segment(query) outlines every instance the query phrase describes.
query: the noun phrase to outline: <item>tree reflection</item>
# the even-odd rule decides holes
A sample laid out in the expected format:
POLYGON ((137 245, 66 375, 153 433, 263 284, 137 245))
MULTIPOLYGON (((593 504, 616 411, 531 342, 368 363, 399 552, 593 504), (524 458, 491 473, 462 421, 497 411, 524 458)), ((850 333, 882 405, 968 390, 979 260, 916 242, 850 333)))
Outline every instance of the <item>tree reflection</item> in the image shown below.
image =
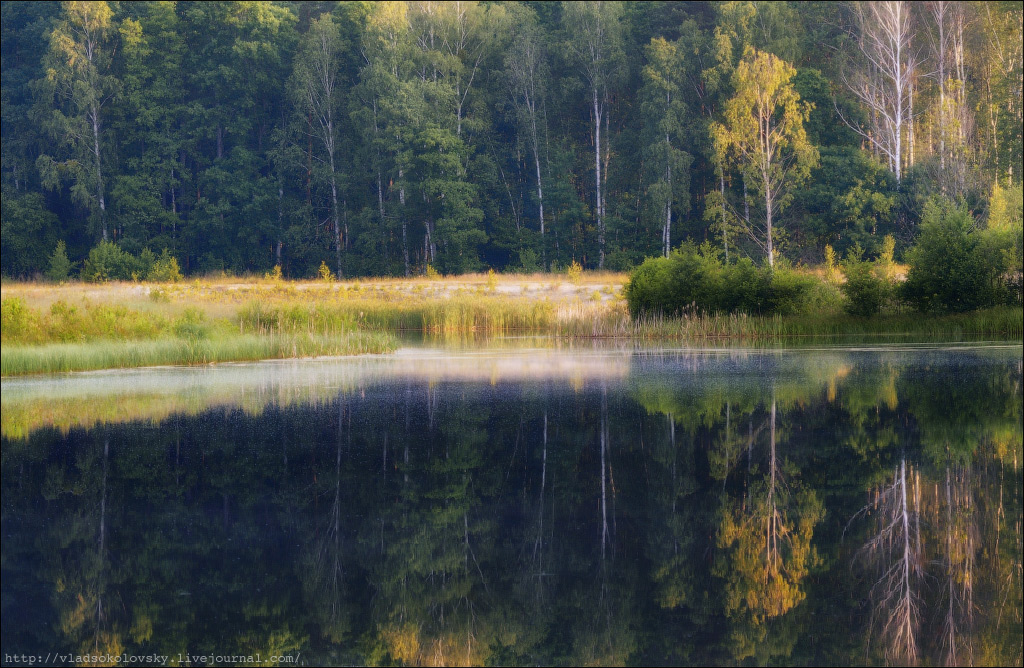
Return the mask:
POLYGON ((786 614, 805 598, 802 583, 816 562, 816 552, 811 543, 815 527, 825 513, 815 491, 806 489, 795 478, 799 471, 783 461, 778 452, 778 405, 773 394, 770 403, 767 434, 767 452, 763 460, 764 472, 752 480, 743 499, 726 502, 722 509, 717 544, 725 554, 725 561, 716 570, 725 580, 725 611, 728 616, 743 616, 750 625, 740 624, 734 633, 736 659, 742 659, 753 654, 756 645, 765 639, 767 621, 786 614))
POLYGON ((42 431, 3 446, 4 648, 34 642, 87 653, 160 649, 171 654, 208 647, 234 652, 301 652, 307 661, 328 664, 589 664, 880 663, 1019 664, 1021 660, 1021 451, 1020 368, 963 357, 956 376, 902 366, 892 355, 876 365, 833 354, 823 361, 772 355, 760 360, 756 374, 708 373, 706 358, 687 356, 684 364, 626 384, 590 376, 571 383, 445 383, 402 378, 384 387, 357 388, 312 406, 266 405, 257 414, 224 409, 171 418, 159 431, 142 422, 66 432, 42 431), (942 390, 956 377, 964 421, 953 420, 942 390))
POLYGON ((875 519, 872 535, 862 549, 863 558, 879 573, 871 589, 872 619, 888 660, 913 664, 918 660, 918 633, 920 626, 920 582, 922 574, 922 549, 920 533, 920 478, 911 466, 910 473, 904 456, 895 468, 891 482, 874 490, 870 509, 875 519))

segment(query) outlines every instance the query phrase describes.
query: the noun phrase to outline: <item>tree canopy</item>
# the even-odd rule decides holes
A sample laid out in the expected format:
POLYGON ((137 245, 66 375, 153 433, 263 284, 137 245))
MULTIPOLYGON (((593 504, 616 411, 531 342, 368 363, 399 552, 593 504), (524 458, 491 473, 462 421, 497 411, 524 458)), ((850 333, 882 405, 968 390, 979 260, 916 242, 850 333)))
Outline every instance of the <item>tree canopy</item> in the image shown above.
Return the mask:
POLYGON ((857 243, 872 257, 891 234, 900 258, 918 235, 925 202, 935 194, 964 205, 977 226, 1005 220, 1020 192, 1022 101, 1021 6, 1017 3, 846 3, 694 2, 592 3, 128 2, 2 3, 2 271, 5 276, 42 276, 60 240, 71 263, 79 267, 97 243, 106 239, 132 255, 167 250, 186 273, 264 273, 278 264, 286 277, 313 277, 323 262, 340 275, 404 275, 440 271, 560 269, 578 261, 585 268, 629 269, 686 241, 716 243, 728 260, 819 262, 827 244, 842 253, 857 243))

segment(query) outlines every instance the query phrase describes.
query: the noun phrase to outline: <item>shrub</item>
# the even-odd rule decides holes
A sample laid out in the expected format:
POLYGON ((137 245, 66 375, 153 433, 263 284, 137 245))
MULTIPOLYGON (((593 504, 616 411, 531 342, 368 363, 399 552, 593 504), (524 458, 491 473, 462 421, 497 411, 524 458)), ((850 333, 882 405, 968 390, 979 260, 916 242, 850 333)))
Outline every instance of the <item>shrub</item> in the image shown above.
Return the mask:
POLYGON ((132 275, 132 280, 139 281, 137 280, 148 279, 153 266, 156 262, 158 257, 147 247, 142 250, 137 259, 137 270, 132 275))
POLYGON ((648 313, 665 313, 672 314, 677 310, 674 301, 675 296, 671 288, 672 267, 669 258, 648 258, 636 269, 632 273, 629 281, 624 287, 624 291, 630 312, 634 317, 648 313))
POLYGON ((89 282, 105 282, 111 280, 131 280, 133 276, 139 274, 141 267, 140 261, 129 253, 126 252, 114 243, 109 241, 102 241, 92 249, 84 263, 82 271, 82 279, 89 282))
POLYGON ((582 282, 583 269, 579 262, 573 260, 567 270, 567 276, 571 282, 578 285, 582 282))
POLYGON ((962 312, 990 306, 994 303, 999 270, 995 262, 985 257, 984 251, 979 242, 981 236, 974 231, 972 217, 965 207, 934 198, 925 205, 918 244, 908 252, 909 271, 903 290, 904 296, 922 312, 962 312))
POLYGON ((30 340, 40 327, 38 314, 28 307, 25 299, 18 297, 0 299, 0 331, 5 342, 23 340, 30 340))
POLYGON ((318 270, 318 275, 321 280, 327 282, 332 282, 335 277, 333 273, 326 263, 323 259, 318 270))
POLYGON ((717 250, 706 243, 700 247, 685 242, 667 258, 649 258, 633 272, 624 292, 631 314, 635 316, 647 313, 658 313, 671 316, 695 313, 793 314, 806 311, 809 298, 819 281, 782 265, 774 270, 756 267, 750 259, 744 258, 734 264, 723 265, 717 250))
POLYGON ((205 322, 205 316, 203 312, 193 307, 188 307, 184 311, 174 323, 173 328, 174 334, 180 338, 195 340, 199 340, 208 338, 210 329, 209 325, 205 322))
POLYGON ((879 255, 877 265, 882 277, 891 282, 895 276, 895 263, 894 259, 895 251, 895 238, 890 234, 884 236, 879 255))
POLYGON ((770 273, 770 287, 768 291, 767 308, 768 313, 783 315, 793 315, 806 312, 805 301, 807 295, 818 281, 811 276, 799 272, 785 266, 777 266, 774 271, 770 273))
POLYGON ((67 255, 65 242, 61 240, 57 242, 56 247, 49 260, 49 268, 46 273, 48 279, 55 282, 64 282, 68 280, 73 266, 67 255))
POLYGON ((177 282, 183 279, 178 262, 174 256, 173 257, 165 247, 158 259, 154 260, 148 270, 146 277, 148 281, 159 282, 177 282))
POLYGON ((846 279, 841 289, 846 298, 845 310, 848 314, 865 317, 876 315, 880 310, 887 293, 886 283, 876 275, 874 264, 863 259, 863 252, 858 244, 848 251, 847 256, 843 263, 843 269, 846 279))
POLYGON ((833 248, 830 244, 826 244, 824 249, 825 263, 825 272, 827 280, 834 283, 837 282, 838 276, 836 258, 836 254, 833 248))

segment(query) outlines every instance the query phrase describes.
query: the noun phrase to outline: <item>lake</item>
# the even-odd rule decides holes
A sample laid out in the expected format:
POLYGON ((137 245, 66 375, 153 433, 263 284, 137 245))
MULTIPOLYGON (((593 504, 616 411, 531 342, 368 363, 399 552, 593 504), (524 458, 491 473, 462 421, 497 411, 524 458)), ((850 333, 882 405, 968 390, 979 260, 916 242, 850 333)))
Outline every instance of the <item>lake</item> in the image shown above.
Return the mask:
POLYGON ((498 349, 404 349, 395 355, 107 372, 2 380, 2 649, 5 664, 24 654, 40 665, 167 656, 167 664, 737 664, 1020 664, 1022 655, 1022 349, 1020 344, 813 346, 790 349, 680 349, 524 341, 498 349))

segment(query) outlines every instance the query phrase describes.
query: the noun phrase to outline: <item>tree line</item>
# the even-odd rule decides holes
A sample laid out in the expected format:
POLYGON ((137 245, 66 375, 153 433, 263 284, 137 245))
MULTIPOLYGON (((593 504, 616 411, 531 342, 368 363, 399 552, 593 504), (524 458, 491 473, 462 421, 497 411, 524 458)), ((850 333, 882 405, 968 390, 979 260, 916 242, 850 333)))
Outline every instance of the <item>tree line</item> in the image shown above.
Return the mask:
POLYGON ((872 256, 892 234, 899 255, 912 243, 926 201, 938 196, 965 205, 978 223, 1020 224, 1022 144, 1022 9, 1017 2, 933 2, 924 3, 610 2, 272 2, 83 2, 2 4, 2 272, 27 278, 45 272, 59 242, 75 266, 101 241, 136 256, 167 250, 186 274, 265 272, 279 265, 286 276, 311 277, 324 262, 340 276, 507 270, 558 270, 575 261, 590 269, 625 270, 686 240, 712 242, 728 258, 820 263, 827 245, 842 253, 856 245, 872 256))

